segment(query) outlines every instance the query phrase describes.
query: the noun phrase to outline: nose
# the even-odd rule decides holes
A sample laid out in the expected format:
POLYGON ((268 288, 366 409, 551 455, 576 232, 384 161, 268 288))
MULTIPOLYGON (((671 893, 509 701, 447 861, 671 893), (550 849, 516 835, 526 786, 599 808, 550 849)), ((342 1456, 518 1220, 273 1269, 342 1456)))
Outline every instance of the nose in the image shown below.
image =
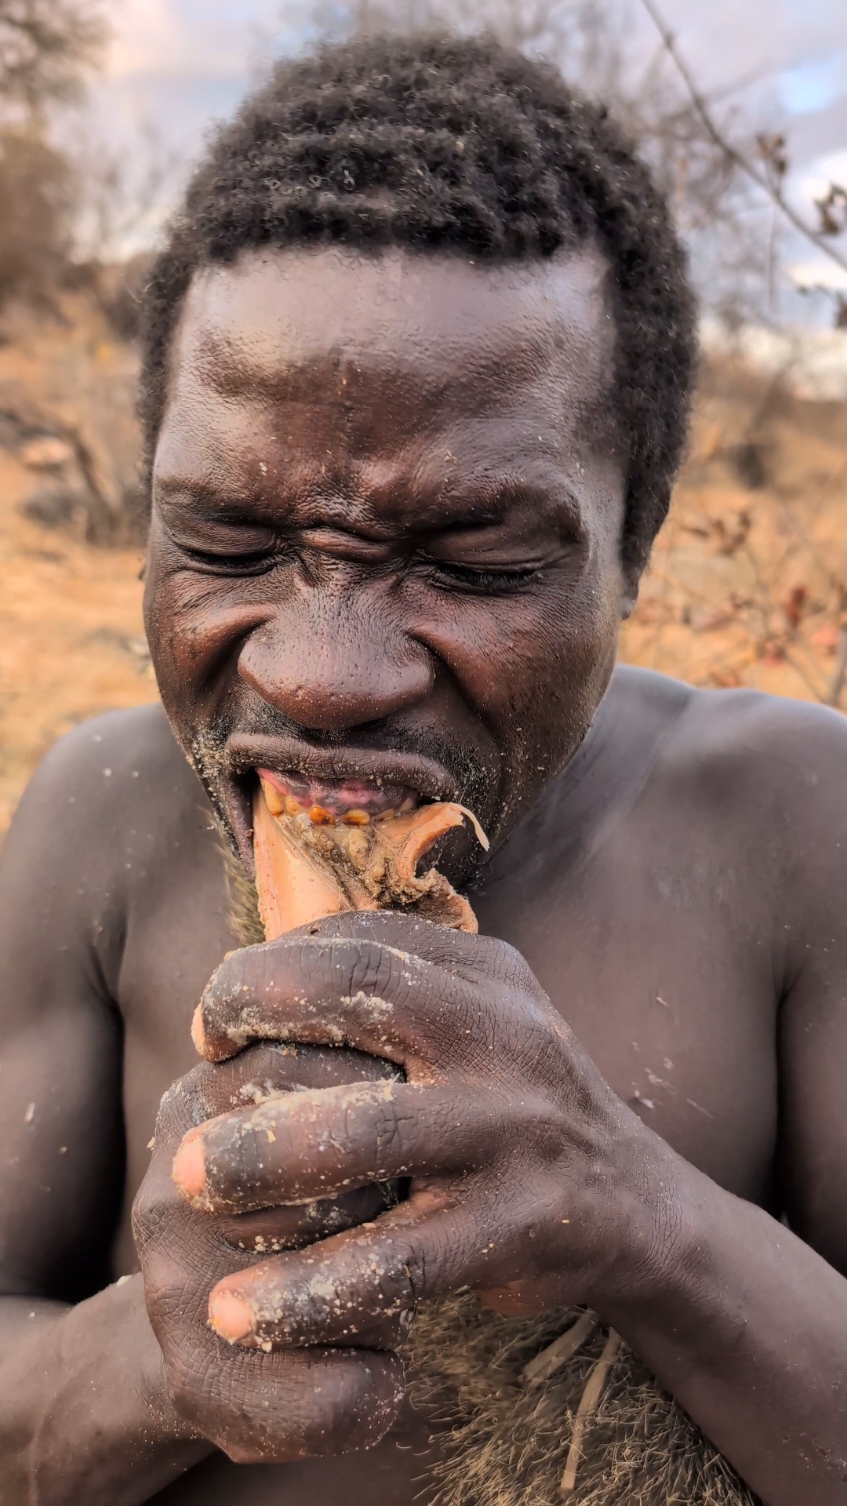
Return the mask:
POLYGON ((352 590, 324 592, 309 587, 278 607, 273 617, 254 630, 242 648, 238 663, 240 677, 265 700, 306 730, 336 732, 387 718, 423 700, 433 684, 434 668, 428 649, 404 632, 384 598, 365 602, 352 590))

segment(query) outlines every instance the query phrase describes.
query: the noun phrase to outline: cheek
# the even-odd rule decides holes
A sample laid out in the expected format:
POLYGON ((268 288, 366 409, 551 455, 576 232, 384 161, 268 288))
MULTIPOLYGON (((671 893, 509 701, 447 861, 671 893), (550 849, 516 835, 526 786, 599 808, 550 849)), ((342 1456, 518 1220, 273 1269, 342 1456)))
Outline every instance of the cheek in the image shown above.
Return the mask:
POLYGON ((524 732, 530 710, 533 723, 569 721, 574 714, 591 717, 605 689, 616 648, 620 616, 620 580, 617 566, 609 570, 605 567, 583 571, 577 581, 565 581, 554 575, 540 588, 520 597, 445 599, 443 610, 419 622, 415 633, 448 666, 467 698, 502 735, 517 727, 524 732))
POLYGON ((151 655, 163 702, 176 723, 181 723, 220 676, 230 659, 234 662, 244 634, 256 624, 257 612, 254 606, 231 600, 232 584, 219 578, 205 577, 171 566, 167 550, 151 538, 144 598, 144 620, 151 655))

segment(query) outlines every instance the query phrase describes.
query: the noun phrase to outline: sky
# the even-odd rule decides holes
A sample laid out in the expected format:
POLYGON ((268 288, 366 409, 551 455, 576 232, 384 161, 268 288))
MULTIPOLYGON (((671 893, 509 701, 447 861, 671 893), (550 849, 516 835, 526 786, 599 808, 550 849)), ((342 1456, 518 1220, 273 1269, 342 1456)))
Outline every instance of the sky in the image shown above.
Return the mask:
MULTIPOLYGON (((847 0, 660 0, 679 47, 710 96, 766 122, 779 120, 786 126, 792 169, 790 189, 797 206, 807 206, 832 180, 847 184, 847 0)), ((302 0, 105 0, 114 30, 105 76, 95 87, 92 110, 116 142, 152 128, 163 150, 186 162, 197 153, 211 121, 230 114, 271 53, 297 51, 307 33, 302 0)), ((655 46, 655 34, 639 0, 627 0, 635 48, 655 46)), ((826 274, 826 265, 811 248, 801 258, 810 277, 826 274)), ((145 233, 152 234, 166 207, 167 194, 148 219, 145 233)))

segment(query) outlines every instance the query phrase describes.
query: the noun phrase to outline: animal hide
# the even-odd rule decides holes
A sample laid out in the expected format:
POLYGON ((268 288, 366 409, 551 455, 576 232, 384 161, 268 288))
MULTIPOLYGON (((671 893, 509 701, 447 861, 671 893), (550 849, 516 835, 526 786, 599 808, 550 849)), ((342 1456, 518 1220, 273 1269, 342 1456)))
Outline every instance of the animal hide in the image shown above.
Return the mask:
POLYGON ((758 1506, 755 1497, 682 1409, 624 1344, 619 1346, 593 1412, 580 1418, 580 1438, 571 1449, 581 1404, 610 1339, 607 1331, 578 1309, 517 1318, 499 1317, 467 1291, 420 1306, 405 1351, 412 1400, 428 1412, 438 1436, 439 1459, 430 1469, 425 1497, 432 1506, 561 1506, 562 1501, 581 1506, 758 1506), (551 1374, 533 1381, 526 1367, 580 1321, 589 1330, 584 1343, 551 1374))

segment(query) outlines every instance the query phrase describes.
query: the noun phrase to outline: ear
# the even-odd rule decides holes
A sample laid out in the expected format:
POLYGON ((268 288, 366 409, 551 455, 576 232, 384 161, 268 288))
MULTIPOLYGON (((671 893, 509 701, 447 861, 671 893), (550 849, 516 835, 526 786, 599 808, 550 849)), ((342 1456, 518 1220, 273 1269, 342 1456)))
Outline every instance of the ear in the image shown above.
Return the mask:
POLYGON ((620 613, 622 622, 628 621, 637 603, 641 579, 644 566, 631 561, 623 560, 621 570, 621 580, 620 613))

